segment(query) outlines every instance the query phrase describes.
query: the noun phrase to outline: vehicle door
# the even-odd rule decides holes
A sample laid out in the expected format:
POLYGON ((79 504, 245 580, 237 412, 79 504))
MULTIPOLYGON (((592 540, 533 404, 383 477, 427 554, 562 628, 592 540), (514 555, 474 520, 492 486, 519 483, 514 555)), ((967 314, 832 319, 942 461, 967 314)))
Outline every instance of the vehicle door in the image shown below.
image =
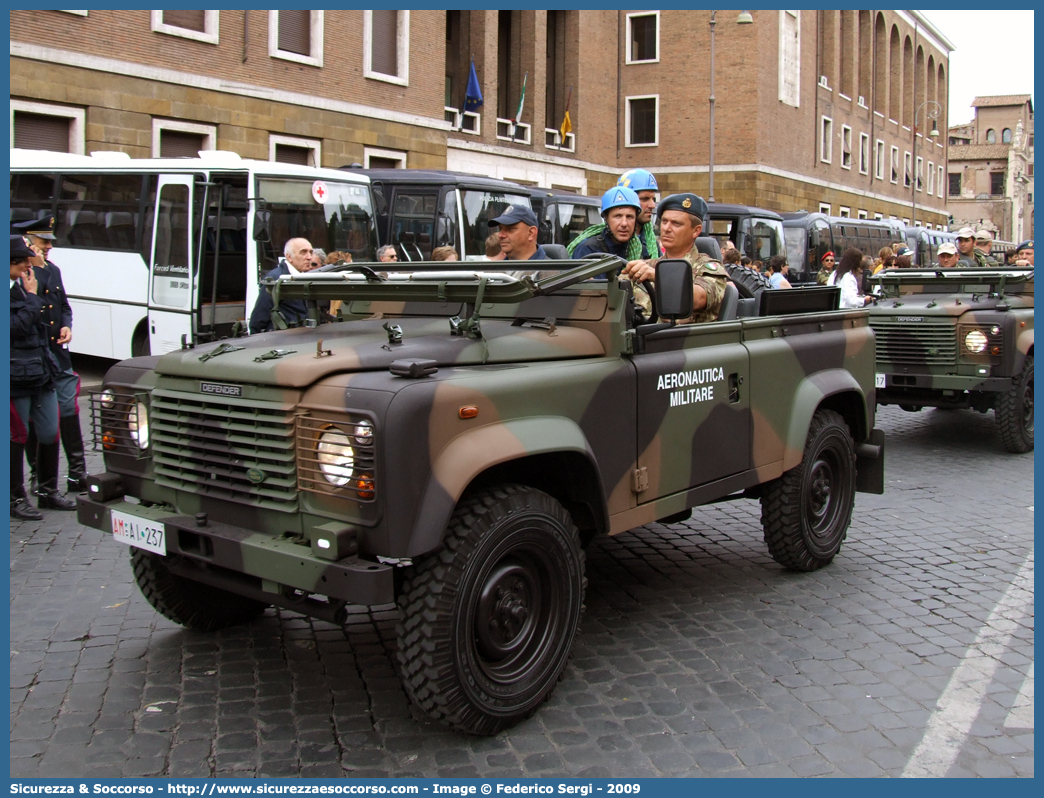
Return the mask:
POLYGON ((192 340, 195 285, 192 239, 193 177, 189 175, 163 175, 159 178, 153 228, 150 265, 149 310, 149 327, 150 349, 153 354, 161 354, 180 348, 182 334, 192 340))
POLYGON ((638 466, 648 480, 648 488, 639 495, 642 503, 674 494, 745 471, 750 467, 751 417, 749 397, 749 360, 747 350, 741 341, 741 323, 733 321, 679 326, 646 335, 644 352, 632 358, 637 372, 638 446, 638 466))

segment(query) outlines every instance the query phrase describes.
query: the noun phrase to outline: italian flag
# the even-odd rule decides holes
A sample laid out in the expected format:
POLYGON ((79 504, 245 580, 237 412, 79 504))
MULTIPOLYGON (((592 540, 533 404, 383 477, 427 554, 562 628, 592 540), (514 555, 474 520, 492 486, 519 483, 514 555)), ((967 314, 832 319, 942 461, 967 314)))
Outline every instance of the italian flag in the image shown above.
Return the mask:
POLYGON ((523 111, 525 96, 526 86, 528 79, 528 70, 525 74, 518 108, 515 116, 512 120, 512 139, 515 139, 515 132, 523 111))

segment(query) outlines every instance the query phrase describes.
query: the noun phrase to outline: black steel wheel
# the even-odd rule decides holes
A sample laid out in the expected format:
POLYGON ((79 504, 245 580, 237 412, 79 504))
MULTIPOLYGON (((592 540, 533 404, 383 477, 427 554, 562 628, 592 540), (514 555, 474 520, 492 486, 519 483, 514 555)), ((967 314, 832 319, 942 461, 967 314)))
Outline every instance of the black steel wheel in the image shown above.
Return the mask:
POLYGON ((130 553, 134 578, 143 596, 158 612, 173 622, 193 629, 210 632, 246 622, 262 614, 268 605, 218 588, 176 575, 167 568, 162 556, 132 547, 130 553))
POLYGON ((574 523, 559 503, 541 491, 515 484, 487 489, 461 502, 453 515, 442 548, 413 564, 399 600, 398 655, 404 686, 411 699, 430 716, 458 730, 476 734, 492 734, 529 716, 550 694, 564 670, 578 628, 585 588, 584 555, 574 523))
POLYGON ((1013 453, 1024 453, 1034 450, 1034 365, 1032 356, 1027 356, 1022 371, 1014 381, 1011 389, 1000 398, 996 406, 995 413, 1002 442, 1006 450, 1013 453))
POLYGON ((841 415, 829 410, 819 410, 812 419, 801 464, 764 486, 761 499, 763 529, 770 554, 778 563, 791 570, 812 571, 829 564, 840 549, 850 523, 854 505, 856 474, 854 445, 848 428, 841 415))

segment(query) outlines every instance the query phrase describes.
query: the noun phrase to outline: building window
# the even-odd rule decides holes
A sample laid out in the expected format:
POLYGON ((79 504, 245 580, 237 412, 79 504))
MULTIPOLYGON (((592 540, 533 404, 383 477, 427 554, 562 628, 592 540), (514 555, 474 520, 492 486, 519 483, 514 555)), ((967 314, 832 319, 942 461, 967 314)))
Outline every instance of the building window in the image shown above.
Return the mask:
POLYGON ((323 45, 324 11, 290 10, 288 11, 269 11, 269 33, 268 38, 269 56, 318 67, 323 67, 323 45))
POLYGON ((841 166, 845 169, 851 169, 852 161, 852 148, 851 144, 852 136, 852 131, 851 127, 843 124, 842 129, 841 143, 842 147, 841 160, 841 166))
POLYGON ((860 133, 859 160, 859 170, 860 174, 869 174, 870 162, 870 139, 869 135, 865 133, 860 133))
POLYGON ((832 120, 824 115, 821 120, 820 160, 825 163, 831 163, 832 157, 832 120))
POLYGON ((1034 164, 1028 162, 1026 172, 1027 176, 1032 177, 1034 176, 1034 164))
POLYGON ((625 128, 627 132, 627 147, 658 146, 658 109, 659 95, 646 96, 627 97, 625 108, 625 128))
POLYGON ((868 212, 864 209, 859 209, 857 213, 857 218, 862 219, 868 219, 868 212))
POLYGON ((990 176, 991 184, 991 195, 996 196, 1004 195, 1005 174, 1004 172, 991 172, 990 176))
POLYGON ((363 37, 364 77, 402 85, 408 85, 409 75, 409 11, 385 10, 363 10, 363 37))
POLYGON ((996 144, 996 133, 994 129, 988 129, 986 133, 986 140, 987 144, 996 144))
POLYGON ((890 182, 894 184, 898 183, 899 175, 899 152, 898 147, 892 146, 890 150, 890 182))
POLYGON ((779 80, 779 100, 794 107, 799 107, 800 89, 800 10, 780 10, 779 80))
POLYGON ((839 215, 843 218, 851 218, 850 208, 846 206, 839 206, 839 215))
POLYGON ((152 157, 173 158, 197 158, 199 151, 216 149, 216 126, 170 120, 152 119, 152 157))
POLYGON ((912 162, 912 156, 910 151, 904 152, 903 167, 903 183, 904 187, 909 188, 913 185, 912 162))
POLYGON ((269 134, 269 161, 295 164, 305 166, 317 167, 321 165, 321 144, 320 140, 315 140, 269 134))
POLYGON ((919 155, 916 160, 916 170, 915 174, 916 184, 916 190, 923 191, 924 187, 923 175, 924 167, 924 159, 919 155))
POLYGON ((219 10, 151 10, 151 31, 213 44, 219 44, 218 26, 219 22, 219 10))
POLYGON ((89 14, 88 10, 60 10, 61 13, 65 13, 80 16, 87 17, 89 14))
POLYGON ((948 176, 948 190, 950 196, 960 196, 961 192, 961 187, 962 177, 961 173, 950 173, 948 176))
POLYGON ((366 147, 364 147, 364 168, 397 168, 402 169, 406 168, 407 156, 406 152, 366 147))
POLYGON ((879 139, 875 141, 875 178, 879 180, 884 180, 885 158, 885 142, 879 139))
POLYGON ((884 220, 883 219, 883 214, 875 211, 874 215, 874 219, 878 221, 884 220))
POLYGON ((1012 140, 1012 132, 1010 128, 1004 128, 1002 132, 1002 143, 1010 144, 1012 140))
POLYGON ((927 167, 927 192, 929 195, 934 194, 935 182, 934 178, 935 174, 935 167, 932 162, 928 162, 927 167))
POLYGON ((651 13, 631 14, 626 14, 627 36, 627 49, 626 64, 645 63, 654 63, 659 61, 659 10, 651 13))
POLYGON ((81 154, 85 154, 85 109, 51 105, 26 101, 10 100, 10 139, 12 148, 35 149, 81 154))
POLYGON ((831 205, 826 203, 819 203, 819 212, 830 216, 831 210, 831 205))

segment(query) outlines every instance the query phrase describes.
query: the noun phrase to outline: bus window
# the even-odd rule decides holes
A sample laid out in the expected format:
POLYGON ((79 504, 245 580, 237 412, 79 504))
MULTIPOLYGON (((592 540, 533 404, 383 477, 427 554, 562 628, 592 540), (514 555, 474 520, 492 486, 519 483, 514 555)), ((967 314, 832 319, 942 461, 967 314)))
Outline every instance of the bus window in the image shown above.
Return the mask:
POLYGON ((153 266, 152 291, 152 300, 154 304, 169 308, 187 309, 190 305, 191 295, 191 265, 189 253, 190 227, 189 189, 187 185, 171 184, 163 186, 160 193, 153 266))
POLYGON ((553 226, 558 228, 554 237, 549 239, 548 243, 558 242, 566 246, 589 227, 602 222, 598 207, 591 205, 566 202, 554 202, 547 205, 545 212, 546 216, 553 226))
POLYGON ((743 219, 741 223, 741 229, 745 234, 747 244, 744 248, 748 256, 755 260, 766 262, 773 256, 787 253, 784 241, 782 222, 769 219, 743 219))
POLYGON ((808 243, 808 235, 804 227, 791 227, 787 226, 784 230, 788 263, 794 271, 810 272, 811 266, 806 260, 806 255, 808 243))
MULTIPOLYGON (((441 211, 437 220, 435 239, 435 246, 450 246, 457 250, 457 224, 458 220, 456 196, 456 190, 449 187, 444 193, 441 211)), ((464 258, 463 253, 458 252, 458 257, 464 258)))
POLYGON ((54 214, 55 174, 11 174, 11 187, 10 204, 11 222, 16 223, 39 219, 54 214))
POLYGON ((391 243, 396 244, 405 260, 413 261, 430 259, 433 248, 432 242, 436 213, 437 193, 407 190, 396 188, 390 231, 391 243))
POLYGON ((272 241, 258 244, 258 278, 276 265, 286 242, 292 238, 304 237, 315 247, 330 252, 338 250, 350 252, 354 261, 373 261, 375 257, 376 235, 368 186, 325 180, 324 200, 321 204, 312 196, 313 180, 266 177, 258 177, 256 197, 266 200, 266 209, 271 213, 270 231, 272 241))
POLYGON ((139 174, 62 174, 57 210, 56 247, 68 247, 122 251, 140 251, 144 210, 142 202, 143 176, 139 174))
POLYGON ((465 252, 472 253, 481 253, 480 257, 484 256, 486 239, 492 231, 488 224, 489 220, 498 217, 508 205, 521 205, 531 209, 530 197, 475 189, 461 189, 465 228, 463 233, 465 252))

